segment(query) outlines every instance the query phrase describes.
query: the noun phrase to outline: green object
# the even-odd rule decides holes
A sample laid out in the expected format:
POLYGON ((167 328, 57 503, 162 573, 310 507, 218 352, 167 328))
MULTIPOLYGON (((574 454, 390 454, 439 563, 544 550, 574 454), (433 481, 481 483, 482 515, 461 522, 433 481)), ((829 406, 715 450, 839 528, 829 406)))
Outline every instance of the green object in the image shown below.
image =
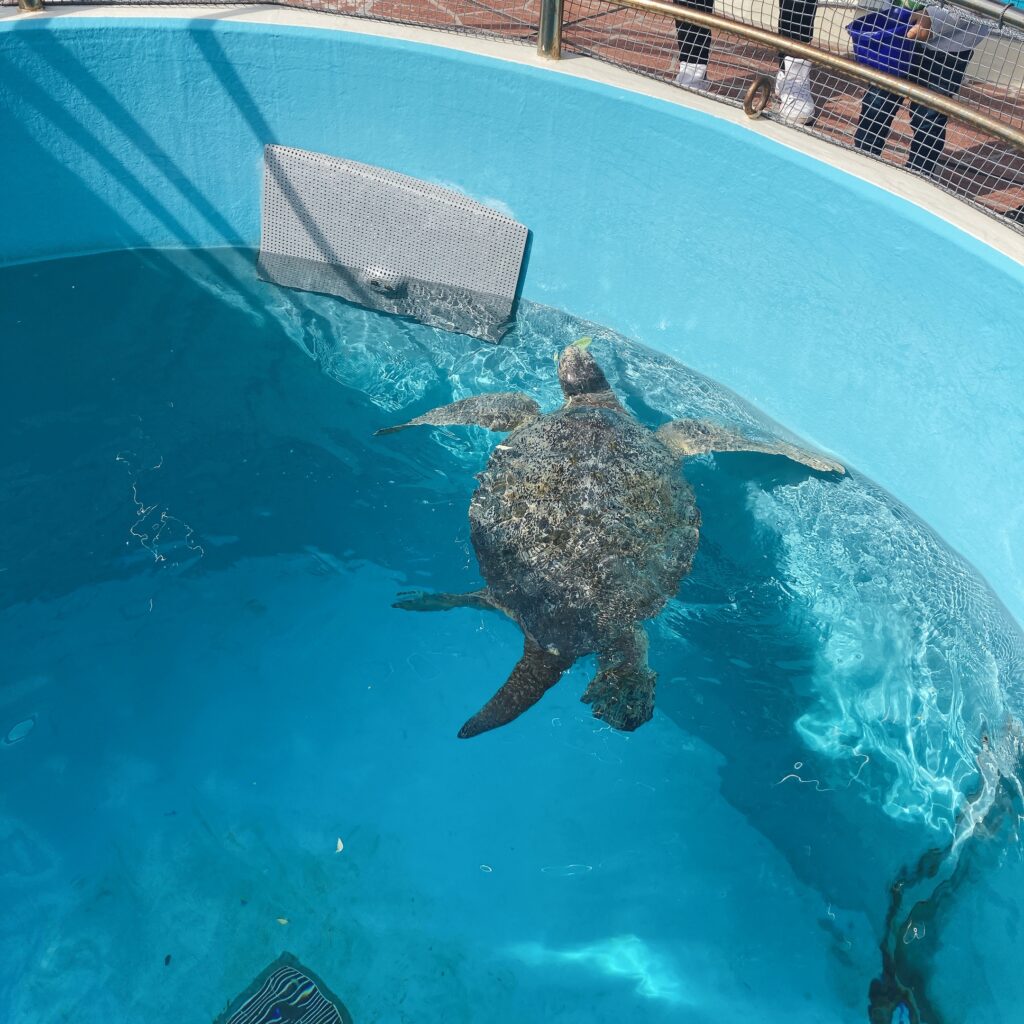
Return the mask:
POLYGON ((592 343, 592 338, 589 336, 585 336, 578 339, 572 343, 574 347, 585 349, 592 343))

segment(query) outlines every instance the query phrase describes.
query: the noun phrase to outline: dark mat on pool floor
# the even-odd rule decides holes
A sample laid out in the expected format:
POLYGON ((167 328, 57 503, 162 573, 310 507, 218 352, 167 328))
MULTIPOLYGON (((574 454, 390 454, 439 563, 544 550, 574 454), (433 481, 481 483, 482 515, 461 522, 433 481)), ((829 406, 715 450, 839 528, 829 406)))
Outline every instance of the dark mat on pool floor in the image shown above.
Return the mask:
POLYGON ((246 990, 232 1002, 214 1024, 352 1024, 352 1019, 342 1003, 316 975, 301 965, 293 955, 285 953, 258 976, 246 990))

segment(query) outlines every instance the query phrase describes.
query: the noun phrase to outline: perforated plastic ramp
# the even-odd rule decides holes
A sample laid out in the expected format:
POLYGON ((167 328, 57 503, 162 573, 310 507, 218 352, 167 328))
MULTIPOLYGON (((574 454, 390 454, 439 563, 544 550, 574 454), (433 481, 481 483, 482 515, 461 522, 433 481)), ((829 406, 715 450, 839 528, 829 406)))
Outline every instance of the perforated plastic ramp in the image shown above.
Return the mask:
POLYGON ((378 167, 293 148, 271 145, 265 149, 263 212, 259 272, 266 280, 289 287, 336 295, 375 310, 409 316, 430 325, 497 342, 510 327, 528 231, 524 225, 460 193, 378 167))
POLYGON ((286 953, 258 976, 245 992, 234 1000, 213 1024, 334 1024, 352 1024, 352 1020, 344 1006, 314 974, 300 964, 293 955, 286 953))

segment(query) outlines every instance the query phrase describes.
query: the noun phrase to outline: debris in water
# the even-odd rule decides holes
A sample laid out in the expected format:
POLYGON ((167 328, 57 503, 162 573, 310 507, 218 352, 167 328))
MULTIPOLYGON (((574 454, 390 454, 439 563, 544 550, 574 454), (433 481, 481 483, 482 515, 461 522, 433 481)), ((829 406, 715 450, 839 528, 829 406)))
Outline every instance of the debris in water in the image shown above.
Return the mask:
POLYGON ((3 741, 7 745, 12 745, 24 739, 33 729, 36 721, 35 715, 18 723, 11 728, 3 741))

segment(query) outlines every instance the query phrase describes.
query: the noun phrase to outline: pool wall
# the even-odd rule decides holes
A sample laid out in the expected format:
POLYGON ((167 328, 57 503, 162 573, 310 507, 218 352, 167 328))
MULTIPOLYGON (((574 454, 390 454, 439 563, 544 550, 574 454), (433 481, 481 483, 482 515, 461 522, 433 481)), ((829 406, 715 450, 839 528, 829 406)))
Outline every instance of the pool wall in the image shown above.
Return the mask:
POLYGON ((500 203, 533 231, 524 296, 592 319, 653 346, 730 386, 795 431, 840 455, 902 499, 979 567, 1019 619, 1024 617, 1024 478, 1024 330, 1024 272, 1020 264, 903 199, 740 126, 700 110, 555 71, 440 46, 341 30, 337 20, 320 29, 193 18, 62 18, 0 20, 0 145, 6 182, 0 202, 0 264, 123 247, 255 245, 259 238, 261 151, 268 141, 323 151, 455 186, 484 201, 500 203))

